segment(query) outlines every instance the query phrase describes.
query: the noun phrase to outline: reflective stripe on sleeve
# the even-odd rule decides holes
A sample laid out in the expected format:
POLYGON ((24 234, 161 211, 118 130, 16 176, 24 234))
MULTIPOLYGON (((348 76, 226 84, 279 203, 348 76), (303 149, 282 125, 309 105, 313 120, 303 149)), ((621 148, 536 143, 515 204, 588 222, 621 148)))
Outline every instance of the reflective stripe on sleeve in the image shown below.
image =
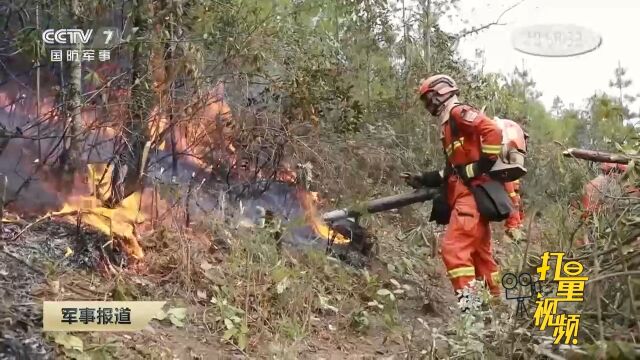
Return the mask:
POLYGON ((450 156, 453 152, 454 151, 464 143, 464 138, 460 138, 452 143, 446 150, 447 155, 450 156))
POLYGON ((491 154, 496 155, 501 153, 502 149, 502 145, 482 145, 481 147, 481 151, 486 154, 491 154))

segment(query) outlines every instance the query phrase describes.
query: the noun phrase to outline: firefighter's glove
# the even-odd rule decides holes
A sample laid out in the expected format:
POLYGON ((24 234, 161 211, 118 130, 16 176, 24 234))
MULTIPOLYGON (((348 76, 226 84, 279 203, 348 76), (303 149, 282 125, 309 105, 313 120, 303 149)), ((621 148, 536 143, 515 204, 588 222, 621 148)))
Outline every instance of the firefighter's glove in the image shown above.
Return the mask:
POLYGON ((466 165, 456 166, 456 173, 462 180, 467 181, 489 172, 497 160, 490 159, 486 157, 482 157, 481 159, 475 162, 470 163, 466 165))
POLYGON ((413 174, 406 172, 400 173, 400 177, 404 179, 406 184, 411 187, 415 189, 422 187, 422 185, 420 182, 420 176, 415 174, 413 174))
POLYGON ((441 185, 443 181, 442 176, 440 172, 436 170, 437 171, 431 171, 420 174, 413 174, 406 172, 402 173, 400 176, 405 179, 406 184, 412 188, 417 189, 423 187, 437 187, 441 185))

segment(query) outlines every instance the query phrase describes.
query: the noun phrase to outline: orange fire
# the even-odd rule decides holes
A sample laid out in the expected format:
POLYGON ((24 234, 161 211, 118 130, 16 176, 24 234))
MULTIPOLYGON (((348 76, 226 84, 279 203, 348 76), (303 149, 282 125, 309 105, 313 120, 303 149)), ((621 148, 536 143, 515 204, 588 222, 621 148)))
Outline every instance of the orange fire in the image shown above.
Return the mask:
POLYGON ((141 196, 140 193, 135 193, 123 200, 119 206, 113 209, 104 207, 99 200, 92 196, 71 196, 64 205, 62 209, 52 214, 53 215, 61 216, 70 221, 76 221, 79 216, 83 224, 87 224, 104 233, 110 235, 116 235, 125 240, 126 248, 130 255, 137 259, 143 258, 144 254, 135 234, 135 228, 136 224, 144 221, 140 209, 141 196))
POLYGON ((308 192, 298 188, 297 195, 299 200, 305 212, 305 220, 310 225, 319 236, 325 239, 333 239, 333 243, 338 244, 347 244, 351 240, 332 230, 320 220, 320 218, 317 214, 315 204, 318 198, 317 193, 315 192, 308 192))
MULTIPOLYGON (((296 191, 296 195, 305 213, 305 220, 314 230, 317 235, 324 239, 333 239, 334 244, 348 244, 351 240, 337 232, 330 229, 327 225, 323 223, 317 213, 316 204, 320 203, 320 198, 318 192, 307 191, 299 187, 296 191)), ((297 181, 297 176, 296 172, 286 167, 279 170, 276 176, 276 180, 293 184, 297 181)))
POLYGON ((276 175, 276 179, 279 181, 291 184, 295 184, 297 177, 296 173, 293 171, 288 169, 284 169, 279 171, 276 175))
MULTIPOLYGON (((88 172, 89 194, 74 188, 71 195, 66 198, 61 209, 51 214, 72 222, 80 221, 108 235, 124 240, 127 252, 136 259, 144 258, 144 252, 138 241, 139 229, 144 226, 152 211, 148 209, 148 205, 155 201, 156 208, 168 208, 167 203, 145 193, 137 192, 125 199, 114 209, 105 207, 102 201, 110 196, 112 169, 103 164, 88 164, 88 172)), ((223 149, 230 158, 232 164, 236 163, 236 150, 232 142, 228 125, 231 121, 231 109, 224 99, 224 84, 219 84, 200 101, 201 106, 193 106, 189 109, 187 118, 175 124, 175 138, 178 152, 194 155, 186 158, 203 169, 206 165, 204 155, 211 153, 211 148, 215 145, 223 149)), ((326 226, 317 214, 316 205, 319 201, 318 194, 299 188, 296 193, 305 212, 305 219, 318 235, 326 239, 334 239, 335 244, 346 244, 350 240, 326 226)), ((112 137, 122 130, 114 113, 119 113, 125 101, 118 99, 107 109, 109 121, 102 123, 100 117, 106 115, 87 108, 82 115, 82 126, 112 137)), ((148 121, 151 139, 160 149, 167 148, 171 134, 166 133, 162 139, 161 133, 170 126, 168 118, 162 111, 162 105, 154 108, 148 121)), ((27 99, 21 105, 14 107, 15 111, 33 117, 35 113, 34 99, 27 99)), ((297 180, 297 174, 287 168, 279 170, 276 177, 280 181, 294 184, 297 180)), ((40 109, 40 117, 54 108, 54 97, 48 94, 43 96, 40 109)), ((10 105, 17 96, 15 92, 0 93, 0 106, 10 105)), ((60 121, 51 117, 51 121, 60 121)), ((121 96, 126 97, 128 93, 121 96)))
POLYGON ((106 199, 110 194, 110 189, 112 169, 104 164, 88 164, 88 180, 91 190, 91 195, 72 195, 66 201, 62 209, 51 214, 55 216, 61 216, 67 220, 76 222, 79 217, 82 222, 110 236, 117 236, 125 241, 126 249, 130 255, 137 259, 143 258, 144 253, 138 242, 136 234, 136 225, 145 222, 145 217, 142 210, 142 194, 137 192, 124 199, 118 206, 112 209, 104 206, 101 199, 106 199))

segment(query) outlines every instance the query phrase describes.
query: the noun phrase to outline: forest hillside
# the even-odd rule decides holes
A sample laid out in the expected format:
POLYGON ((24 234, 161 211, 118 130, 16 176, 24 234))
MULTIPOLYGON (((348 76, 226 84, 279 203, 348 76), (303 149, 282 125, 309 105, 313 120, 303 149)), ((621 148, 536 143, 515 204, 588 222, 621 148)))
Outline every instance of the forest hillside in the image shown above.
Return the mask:
POLYGON ((599 174, 599 164, 562 155, 569 147, 612 153, 629 165, 617 183, 623 187, 638 187, 640 132, 629 121, 638 111, 625 63, 611 70, 610 92, 594 91, 585 108, 566 106, 559 97, 546 109, 531 70, 520 65, 510 73, 489 73, 458 55, 458 41, 491 28, 492 23, 450 34, 439 27, 443 18, 455 18, 460 6, 455 0, 373 0, 357 1, 141 0, 117 2, 106 0, 4 0, 0 2, 0 196, 0 280, 0 354, 6 359, 460 359, 636 359, 639 353, 640 200, 624 193, 607 194, 607 207, 586 219, 580 204, 584 185, 599 174), (399 173, 442 169, 444 162, 439 123, 425 111, 417 92, 421 79, 442 72, 454 78, 461 90, 460 98, 490 116, 516 120, 530 136, 522 196, 526 215, 520 239, 508 238, 501 223, 492 223, 495 255, 503 273, 536 273, 544 252, 564 252, 567 259, 581 262, 588 277, 583 302, 571 303, 564 313, 580 314, 578 345, 554 345, 553 329, 541 330, 534 325, 535 299, 527 300, 528 316, 518 316, 516 302, 503 298, 503 305, 461 313, 437 247, 444 228, 429 221, 431 201, 327 224, 321 217, 326 210, 363 206, 363 201, 410 192, 399 173), (43 332, 43 301, 168 301, 167 306, 144 330, 133 332, 43 332), (82 60, 52 58, 52 46, 43 42, 44 29, 93 29, 118 28, 118 42, 88 56, 82 44, 68 45, 82 60))

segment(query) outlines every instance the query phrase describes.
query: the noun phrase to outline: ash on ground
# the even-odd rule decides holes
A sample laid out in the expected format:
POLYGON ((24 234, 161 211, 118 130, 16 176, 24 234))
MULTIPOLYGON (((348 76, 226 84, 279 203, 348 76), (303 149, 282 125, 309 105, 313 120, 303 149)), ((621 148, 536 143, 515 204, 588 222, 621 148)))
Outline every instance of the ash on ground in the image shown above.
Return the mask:
POLYGON ((37 295, 50 286, 46 275, 53 268, 76 269, 95 269, 102 260, 102 252, 97 250, 108 240, 105 235, 83 229, 79 232, 75 225, 50 220, 36 224, 18 236, 21 230, 20 226, 10 224, 4 225, 0 238, 0 298, 0 359, 48 360, 54 358, 54 349, 45 340, 42 331, 42 299, 37 295))

